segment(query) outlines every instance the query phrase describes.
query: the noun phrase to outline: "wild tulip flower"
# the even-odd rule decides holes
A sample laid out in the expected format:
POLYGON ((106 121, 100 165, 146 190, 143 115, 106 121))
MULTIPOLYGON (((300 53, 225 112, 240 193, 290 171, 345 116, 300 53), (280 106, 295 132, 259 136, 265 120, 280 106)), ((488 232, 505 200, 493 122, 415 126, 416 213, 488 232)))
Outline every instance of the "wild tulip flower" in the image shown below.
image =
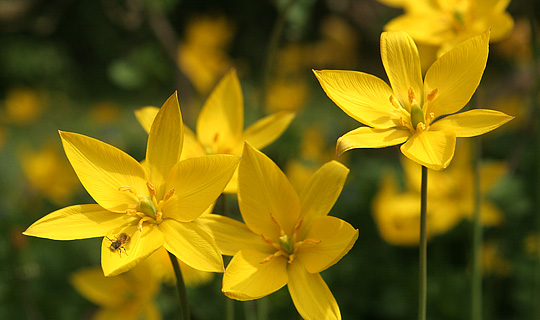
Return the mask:
POLYGON ((101 252, 102 268, 106 276, 117 275, 130 269, 162 246, 192 268, 213 272, 223 272, 223 263, 220 252, 213 239, 193 222, 216 200, 230 179, 239 161, 239 157, 223 155, 208 156, 180 161, 183 139, 183 125, 177 98, 175 93, 165 103, 157 115, 151 128, 147 145, 145 167, 124 152, 108 144, 76 133, 60 132, 64 150, 80 181, 97 203, 71 206, 51 213, 31 225, 23 234, 27 235, 58 240, 67 240, 103 237, 101 252))
POLYGON ((446 168, 450 163, 454 154, 456 137, 472 137, 491 131, 514 118, 501 112, 484 109, 476 109, 458 113, 468 102, 478 86, 487 62, 489 41, 489 31, 463 42, 438 59, 429 69, 424 79, 422 79, 419 55, 415 43, 407 33, 401 31, 381 33, 381 55, 383 64, 390 81, 391 87, 382 80, 374 76, 360 72, 323 70, 314 72, 327 95, 346 113, 366 126, 350 131, 338 139, 337 146, 338 155, 355 148, 379 148, 401 144, 401 152, 410 159, 430 169, 439 170, 446 168))
MULTIPOLYGON (((182 159, 197 157, 209 154, 222 154, 241 155, 244 141, 247 141, 255 147, 260 149, 268 145, 281 136, 295 116, 295 112, 276 112, 259 120, 250 126, 244 132, 244 106, 242 92, 239 80, 235 70, 233 69, 225 75, 210 95, 200 112, 197 122, 196 135, 186 126, 184 126, 185 139, 182 154, 182 159)), ((136 111, 136 117, 148 133, 158 108, 152 107, 145 107, 136 111)), ((237 171, 225 189, 226 193, 237 193, 237 171)))
POLYGON ((315 173, 298 196, 281 170, 266 156, 246 143, 239 167, 239 206, 245 224, 221 215, 204 215, 198 222, 213 234, 224 255, 234 255, 224 274, 222 290, 228 297, 242 301, 261 298, 287 285, 295 306, 302 317, 306 319, 341 319, 339 308, 331 292, 319 273, 339 261, 352 247, 358 236, 358 231, 345 221, 327 215, 340 193, 349 170, 343 165, 335 161, 328 162, 315 173))

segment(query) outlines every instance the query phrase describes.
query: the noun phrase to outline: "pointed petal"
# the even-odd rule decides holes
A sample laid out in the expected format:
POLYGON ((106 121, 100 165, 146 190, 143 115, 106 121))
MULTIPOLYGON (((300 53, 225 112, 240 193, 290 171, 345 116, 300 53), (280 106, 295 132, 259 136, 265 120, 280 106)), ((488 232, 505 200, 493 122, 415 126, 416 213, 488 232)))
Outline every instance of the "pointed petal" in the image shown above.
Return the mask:
POLYGON ((155 224, 148 223, 143 225, 142 231, 139 231, 136 224, 130 226, 113 229, 103 238, 101 250, 101 258, 102 268, 106 277, 115 276, 131 269, 158 249, 163 246, 165 239, 163 234, 155 224), (117 240, 122 233, 124 233, 129 236, 129 240, 119 248, 115 250, 110 249, 112 242, 117 240))
POLYGON ((96 204, 88 204, 86 205, 77 205, 64 208, 51 213, 35 222, 22 233, 28 236, 32 236, 57 240, 73 240, 105 236, 110 230, 133 223, 137 221, 134 217, 124 214, 108 211, 96 204))
POLYGON ((413 89, 418 103, 422 106, 423 90, 423 85, 421 69, 421 64, 417 48, 413 40, 408 34, 403 31, 382 32, 380 43, 382 61, 394 93, 396 97, 405 109, 410 110, 410 106, 408 92, 411 86, 413 89))
POLYGON ((360 127, 345 134, 338 139, 336 148, 338 156, 349 150, 359 148, 381 148, 400 144, 406 141, 412 133, 407 129, 399 129, 395 128, 381 129, 376 129, 368 127, 360 127))
POLYGON ((306 271, 303 265, 299 262, 290 264, 288 269, 289 275, 289 280, 288 287, 291 297, 296 308, 301 316, 306 319, 328 320, 333 319, 341 319, 339 307, 335 299, 330 290, 318 272, 313 274, 306 271))
POLYGON ((222 256, 213 238, 201 228, 190 222, 185 223, 176 221, 171 219, 166 219, 158 226, 162 230, 166 237, 165 248, 183 262, 191 267, 201 271, 214 272, 223 272, 224 268, 222 256))
POLYGON ((501 112, 487 109, 476 109, 448 116, 435 122, 430 126, 430 130, 436 131, 441 130, 449 130, 455 132, 456 137, 471 137, 483 134, 495 129, 513 119, 514 117, 505 114, 501 112))
MULTIPOLYGON (((244 139, 256 149, 261 149, 278 139, 288 127, 290 123, 294 118, 296 114, 293 112, 287 112, 283 111, 274 113, 259 120, 247 128, 244 134, 244 139)), ((242 144, 238 153, 241 154, 242 144)))
POLYGON ((103 307, 121 307, 126 301, 125 296, 122 294, 130 291, 130 285, 125 278, 119 277, 105 277, 102 270, 98 267, 92 267, 76 271, 76 272, 70 276, 70 281, 77 291, 87 299, 96 304, 103 307))
POLYGON ((314 72, 327 96, 349 116, 362 123, 369 126, 379 128, 387 128, 395 126, 394 120, 398 119, 395 113, 395 108, 390 101, 390 97, 393 93, 391 88, 382 80, 374 76, 360 72, 348 71, 323 70, 314 72))
POLYGON ((407 142, 401 146, 401 150, 404 155, 410 159, 428 168, 435 170, 441 170, 446 168, 450 163, 454 154, 455 148, 456 138, 454 133, 450 131, 433 131, 421 131, 411 136, 407 142))
POLYGON ((384 31, 398 31, 403 30, 419 43, 430 45, 439 46, 448 39, 454 37, 452 30, 448 28, 448 24, 440 22, 447 19, 446 13, 431 9, 426 11, 404 14, 393 19, 384 26, 384 31))
POLYGON ((269 256, 267 253, 260 252, 250 249, 244 249, 235 254, 226 269, 223 279, 223 284, 222 291, 227 297, 238 300, 243 301, 261 298, 274 292, 286 285, 289 279, 287 272, 287 259, 281 256, 276 257, 265 263, 260 262, 269 256))
POLYGON ((435 117, 454 113, 460 110, 465 106, 472 96, 479 84, 485 68, 488 56, 489 34, 489 30, 480 35, 467 40, 463 42, 439 58, 428 70, 425 78, 424 87, 424 94, 427 95, 435 89, 439 89, 433 101, 426 103, 426 107, 425 114, 434 113, 435 117))
POLYGON ((156 195, 157 199, 162 199, 165 193, 164 187, 165 181, 171 169, 180 159, 183 141, 183 134, 184 130, 177 96, 175 91, 163 105, 157 115, 153 123, 149 134, 146 155, 146 164, 148 169, 150 181, 156 189, 156 195))
POLYGON ((243 126, 244 119, 243 118, 244 109, 242 92, 239 80, 235 70, 233 69, 224 76, 210 95, 203 107, 198 117, 196 130, 198 138, 203 146, 215 148, 214 153, 226 153, 225 150, 232 150, 234 147, 242 142, 243 126))
POLYGON ((148 106, 135 110, 135 115, 137 119, 146 132, 149 133, 153 122, 156 116, 159 111, 159 108, 152 106, 148 106))
POLYGON ((349 223, 335 217, 329 216, 325 216, 316 220, 304 239, 311 239, 320 240, 319 244, 309 243, 304 243, 299 249, 297 255, 305 266, 307 271, 311 273, 317 273, 327 269, 338 261, 352 248, 358 237, 358 230, 353 228, 349 223))
MULTIPOLYGON (((312 175, 302 190, 299 197, 301 202, 301 215, 304 219, 302 230, 309 230, 311 225, 317 218, 325 216, 328 214, 341 193, 344 184, 349 171, 347 167, 336 161, 331 161, 325 164, 312 175)), ((304 237, 301 233, 300 238, 304 237)))
POLYGON ((213 237, 216 242, 218 247, 223 254, 232 256, 237 252, 245 248, 253 249, 262 252, 268 252, 269 256, 275 249, 262 240, 260 236, 252 232, 245 224, 233 219, 223 216, 215 214, 206 214, 193 221, 193 222, 213 237))
POLYGON ((134 208, 137 202, 137 198, 133 193, 119 190, 121 186, 128 186, 137 194, 143 195, 149 193, 146 184, 147 180, 145 172, 143 168, 137 161, 127 154, 120 150, 110 145, 95 139, 79 134, 67 132, 60 132, 60 134, 65 152, 73 168, 82 184, 95 201, 104 208, 111 211, 120 212, 124 212, 129 208, 134 208))
POLYGON ((265 155, 252 147, 247 142, 244 147, 244 152, 239 167, 239 194, 238 194, 240 210, 245 223, 251 230, 257 234, 262 234, 275 240, 279 237, 280 229, 278 225, 271 219, 272 214, 281 225, 286 234, 291 234, 300 214, 300 202, 295 191, 285 175, 274 162, 265 155))
POLYGON ((181 156, 181 160, 197 157, 206 155, 206 153, 193 132, 184 124, 184 138, 182 151, 181 156))
POLYGON ((166 185, 167 192, 174 189, 172 197, 164 202, 162 210, 165 218, 171 218, 183 222, 188 222, 197 218, 216 200, 230 180, 239 162, 239 157, 230 155, 209 155, 205 156, 183 160, 172 169, 166 185))
POLYGON ((237 167, 233 174, 233 175, 229 182, 225 188, 223 192, 224 193, 232 193, 236 194, 238 191, 238 167, 237 167))

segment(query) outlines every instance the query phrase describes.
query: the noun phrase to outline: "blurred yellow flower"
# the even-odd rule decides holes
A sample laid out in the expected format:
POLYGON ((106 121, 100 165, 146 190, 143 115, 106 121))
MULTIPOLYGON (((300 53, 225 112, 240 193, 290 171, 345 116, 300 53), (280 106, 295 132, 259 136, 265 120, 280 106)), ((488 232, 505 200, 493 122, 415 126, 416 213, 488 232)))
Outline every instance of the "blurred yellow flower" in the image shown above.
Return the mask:
POLYGON ((103 101, 93 106, 90 111, 90 115, 94 121, 100 124, 106 124, 113 123, 119 118, 121 114, 121 110, 119 106, 112 102, 107 101, 103 101))
POLYGON ((509 35, 513 27, 513 19, 505 10, 511 0, 446 0, 442 1, 428 0, 382 0, 388 4, 405 8, 405 14, 390 21, 384 28, 388 31, 397 31, 402 30, 408 33, 417 42, 440 47, 438 54, 439 57, 463 41, 480 34, 491 28, 491 42, 499 41, 509 35))
MULTIPOLYGON (((153 273, 157 278, 166 283, 172 285, 176 285, 176 277, 168 254, 166 248, 160 248, 150 256, 147 260, 153 273)), ((182 275, 183 280, 186 286, 191 287, 195 287, 207 283, 213 279, 214 273, 202 271, 193 268, 186 264, 182 261, 178 260, 182 275)))
POLYGON ((512 266, 510 262, 501 255, 500 250, 498 244, 492 241, 488 241, 483 244, 481 249, 482 263, 483 273, 501 276, 508 276, 512 270, 512 266))
POLYGON ((7 96, 4 102, 5 108, 2 117, 4 122, 20 125, 27 125, 33 123, 42 115, 45 108, 45 97, 36 90, 29 88, 24 88, 16 87, 18 88, 13 88, 7 92, 7 96))
POLYGON ((410 36, 401 31, 381 33, 381 56, 391 87, 379 78, 360 72, 323 70, 314 72, 327 95, 347 114, 367 126, 361 127, 347 133, 338 139, 337 146, 338 155, 355 148, 379 148, 401 144, 401 152, 410 159, 430 169, 439 170, 446 168, 452 160, 455 149, 456 137, 471 137, 487 133, 514 118, 500 112, 486 109, 476 109, 458 113, 470 99, 479 84, 487 62, 488 52, 489 32, 485 32, 462 43, 438 59, 429 69, 424 79, 422 79, 420 61, 416 45, 410 36))

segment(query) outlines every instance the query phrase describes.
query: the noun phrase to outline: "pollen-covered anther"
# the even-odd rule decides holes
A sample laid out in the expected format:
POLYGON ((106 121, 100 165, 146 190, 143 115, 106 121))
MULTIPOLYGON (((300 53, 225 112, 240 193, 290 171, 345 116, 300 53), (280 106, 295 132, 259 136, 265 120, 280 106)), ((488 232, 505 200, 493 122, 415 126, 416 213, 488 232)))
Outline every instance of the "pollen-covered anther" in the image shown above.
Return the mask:
POLYGON ((165 196, 162 201, 165 201, 171 198, 173 195, 175 191, 174 187, 173 189, 169 190, 167 194, 165 196))
POLYGON ((126 209, 126 214, 134 216, 137 215, 138 211, 134 209, 128 209, 127 211, 126 209))
POLYGON ((399 110, 401 107, 393 95, 390 95, 389 99, 393 107, 399 110))
POLYGON ((412 87, 409 87, 408 92, 408 97, 409 103, 411 103, 412 104, 415 99, 415 95, 414 90, 412 87))
POLYGON ((439 90, 438 88, 435 88, 429 92, 427 96, 427 100, 430 102, 434 100, 439 90))
POLYGON ((424 123, 418 123, 416 127, 417 132, 418 131, 421 130, 419 131, 423 131, 427 128, 426 127, 424 123))
POLYGON ((144 222, 147 221, 151 221, 155 220, 151 218, 147 216, 140 219, 138 224, 137 229, 141 232, 143 231, 143 227, 142 227, 144 222))
POLYGON ((130 187, 128 186, 121 186, 117 189, 120 191, 126 191, 136 195, 135 191, 130 187))
POLYGON ((150 195, 154 196, 156 195, 156 191, 155 188, 151 182, 147 181, 146 184, 147 187, 149 191, 150 195))
POLYGON ((427 117, 426 121, 429 125, 435 118, 435 114, 432 112, 430 112, 427 117))

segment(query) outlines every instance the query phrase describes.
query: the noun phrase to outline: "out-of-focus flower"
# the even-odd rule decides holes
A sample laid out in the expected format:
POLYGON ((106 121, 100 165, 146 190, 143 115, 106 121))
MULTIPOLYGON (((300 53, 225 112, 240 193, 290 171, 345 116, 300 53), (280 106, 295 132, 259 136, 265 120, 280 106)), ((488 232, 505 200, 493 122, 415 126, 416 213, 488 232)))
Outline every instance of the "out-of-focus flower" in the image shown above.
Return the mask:
POLYGON ((339 261, 352 247, 358 236, 358 231, 345 221, 327 215, 340 194, 349 170, 338 162, 332 161, 322 166, 312 177, 298 196, 281 170, 266 156, 246 143, 239 170, 239 206, 245 224, 220 215, 205 215, 199 220, 214 236, 223 254, 234 255, 224 274, 222 290, 228 297, 242 301, 260 298, 270 294, 287 285, 293 301, 300 315, 306 319, 341 319, 339 307, 332 294, 319 273, 339 261))
POLYGON ((224 16, 200 16, 192 19, 187 25, 184 36, 179 48, 178 55, 178 59, 179 65, 182 70, 190 79, 192 83, 199 93, 206 95, 214 86, 218 79, 232 67, 232 63, 227 51, 228 47, 234 36, 235 30, 231 21, 224 16))
POLYGON ((183 125, 177 98, 175 93, 163 105, 152 124, 149 135, 144 166, 121 150, 98 140, 74 133, 60 132, 65 152, 84 187, 98 204, 77 205, 58 210, 44 217, 33 224, 23 233, 27 235, 59 240, 71 240, 104 236, 101 249, 102 268, 106 276, 113 276, 129 270, 163 246, 186 264, 200 270, 223 273, 223 260, 214 240, 205 232, 193 223, 216 199, 222 192, 238 165, 239 157, 226 155, 212 155, 180 161, 183 139, 183 125))
POLYGON ((79 188, 79 182, 75 173, 67 160, 60 153, 57 147, 51 143, 44 145, 41 149, 36 151, 26 150, 21 151, 19 157, 22 170, 31 187, 57 205, 65 205, 71 198, 74 193, 83 190, 79 188))
POLYGON ((513 27, 513 19, 505 10, 511 0, 447 0, 443 1, 425 0, 405 0, 401 1, 385 0, 380 2, 389 3, 398 6, 402 6, 405 10, 405 14, 392 20, 385 26, 385 30, 392 31, 404 30, 417 42, 440 47, 437 55, 440 56, 467 39, 471 38, 491 29, 491 42, 499 41, 509 35, 513 27))
MULTIPOLYGON (((172 285, 176 285, 176 277, 170 259, 168 252, 162 247, 152 254, 147 260, 154 275, 159 279, 164 282, 172 285)), ((178 261, 182 274, 183 280, 186 286, 191 287, 195 287, 207 283, 213 279, 214 273, 197 270, 191 267, 180 260, 178 261)))
POLYGON ((119 117, 121 113, 120 107, 116 104, 108 101, 103 101, 93 106, 90 111, 90 115, 95 122, 102 124, 109 124, 115 122, 119 117))
MULTIPOLYGON (((294 117, 296 113, 283 111, 274 113, 259 120, 244 130, 244 107, 241 86, 234 68, 223 77, 206 102, 199 115, 197 122, 196 135, 184 125, 184 144, 182 152, 182 159, 186 159, 214 154, 241 155, 245 140, 257 148, 263 148, 279 138, 287 128, 294 117)), ((137 118, 146 131, 150 132, 150 126, 159 109, 154 107, 145 107, 136 111, 137 118)), ((226 193, 237 193, 237 171, 225 189, 226 193)))
POLYGON ((147 262, 142 262, 134 268, 127 272, 116 277, 105 277, 100 267, 89 268, 80 270, 71 275, 71 283, 79 293, 87 299, 100 307, 93 316, 92 319, 97 320, 120 319, 133 320, 141 319, 156 320, 161 319, 161 314, 159 309, 154 300, 159 293, 160 285, 160 280, 152 276, 151 269, 151 265, 147 262))
POLYGON ((12 89, 7 92, 7 96, 4 102, 5 106, 2 117, 6 123, 12 123, 18 125, 26 125, 34 123, 43 113, 45 106, 45 97, 36 90, 29 88, 22 88, 18 87, 12 89))
POLYGON ((501 255, 499 245, 495 242, 489 241, 484 243, 483 244, 481 250, 483 273, 486 275, 490 274, 504 277, 509 275, 512 269, 511 263, 501 255))
POLYGON ((526 67, 530 62, 532 54, 531 53, 531 35, 530 22, 526 19, 518 19, 509 37, 498 43, 495 49, 518 64, 526 67))
MULTIPOLYGON (((474 185, 469 144, 463 144, 451 167, 444 171, 433 171, 428 177, 427 238, 447 232, 459 223, 463 218, 472 219, 474 208, 474 185)), ((421 181, 420 166, 410 160, 402 159, 407 185, 406 190, 401 191, 395 179, 391 176, 386 176, 379 191, 373 201, 373 209, 374 217, 381 235, 387 242, 395 245, 412 246, 419 245, 419 230, 420 212, 419 208, 421 181)), ((505 164, 498 162, 482 163, 480 171, 481 191, 483 196, 481 207, 481 221, 486 226, 496 226, 501 224, 504 219, 503 215, 497 207, 486 199, 486 195, 506 172, 505 164)))
POLYGON ((404 31, 384 32, 381 36, 381 54, 383 63, 392 87, 379 78, 360 72, 323 70, 314 72, 327 95, 347 114, 367 126, 350 131, 337 140, 337 155, 354 148, 379 148, 401 144, 401 152, 410 159, 430 169, 439 170, 446 168, 452 160, 455 149, 456 137, 471 137, 487 133, 514 118, 501 112, 485 109, 476 109, 458 113, 470 99, 479 84, 486 65, 488 54, 489 32, 485 32, 462 43, 441 57, 431 66, 423 80, 418 52, 414 41, 404 31))

